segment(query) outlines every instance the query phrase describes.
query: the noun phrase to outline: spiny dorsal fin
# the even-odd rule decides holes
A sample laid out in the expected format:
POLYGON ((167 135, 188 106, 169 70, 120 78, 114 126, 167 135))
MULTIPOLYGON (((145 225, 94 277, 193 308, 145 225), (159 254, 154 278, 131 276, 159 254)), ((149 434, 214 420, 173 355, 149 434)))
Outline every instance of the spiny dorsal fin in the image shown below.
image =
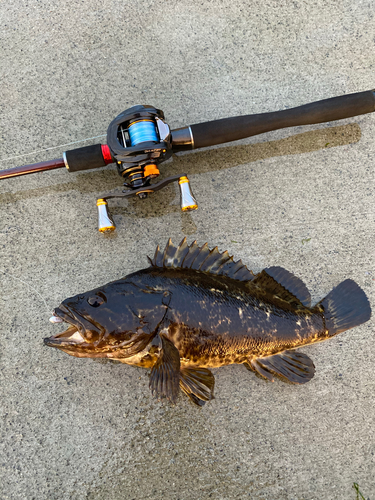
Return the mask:
POLYGON ((302 304, 306 307, 310 307, 311 303, 311 296, 305 284, 298 278, 288 271, 280 267, 271 267, 264 270, 257 275, 253 281, 253 283, 259 286, 266 291, 291 304, 298 305, 302 304))
POLYGON ((156 249, 155 254, 153 259, 148 258, 151 265, 155 267, 174 268, 184 268, 193 269, 213 274, 226 276, 241 281, 250 281, 254 279, 253 273, 243 264, 241 260, 234 262, 233 258, 227 251, 220 253, 217 247, 210 250, 206 242, 203 246, 199 247, 195 240, 189 247, 185 237, 177 247, 173 245, 170 238, 164 250, 160 251, 159 245, 156 249))

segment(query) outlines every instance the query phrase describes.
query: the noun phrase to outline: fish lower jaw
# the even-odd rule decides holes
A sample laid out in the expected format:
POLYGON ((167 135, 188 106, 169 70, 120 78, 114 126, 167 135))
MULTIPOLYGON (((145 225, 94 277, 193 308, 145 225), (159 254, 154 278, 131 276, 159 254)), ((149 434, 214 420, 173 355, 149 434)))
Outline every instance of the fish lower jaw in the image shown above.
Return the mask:
POLYGON ((59 344, 63 345, 64 344, 81 344, 86 343, 84 338, 79 332, 75 326, 71 325, 66 330, 51 337, 47 339, 45 339, 45 343, 50 344, 55 344, 53 345, 59 344))

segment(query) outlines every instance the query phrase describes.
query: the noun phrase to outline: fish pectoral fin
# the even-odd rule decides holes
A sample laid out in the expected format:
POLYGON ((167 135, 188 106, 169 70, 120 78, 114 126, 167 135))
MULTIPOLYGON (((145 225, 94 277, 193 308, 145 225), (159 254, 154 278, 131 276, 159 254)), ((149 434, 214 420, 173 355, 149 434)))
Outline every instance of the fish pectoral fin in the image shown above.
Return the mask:
POLYGON ((213 392, 214 390, 215 380, 214 376, 210 370, 203 368, 182 368, 180 371, 180 388, 190 399, 193 403, 199 406, 203 406, 208 401, 214 398, 213 392))
POLYGON ((160 335, 162 346, 159 357, 151 371, 149 385, 153 395, 160 397, 165 397, 175 404, 179 392, 180 374, 180 357, 179 352, 172 342, 163 334, 160 335))
POLYGON ((273 382, 276 377, 285 382, 288 382, 294 384, 302 384, 306 383, 313 378, 315 371, 315 367, 311 359, 305 354, 291 350, 288 350, 276 355, 249 360, 249 362, 244 365, 249 369, 255 372, 263 378, 273 382))

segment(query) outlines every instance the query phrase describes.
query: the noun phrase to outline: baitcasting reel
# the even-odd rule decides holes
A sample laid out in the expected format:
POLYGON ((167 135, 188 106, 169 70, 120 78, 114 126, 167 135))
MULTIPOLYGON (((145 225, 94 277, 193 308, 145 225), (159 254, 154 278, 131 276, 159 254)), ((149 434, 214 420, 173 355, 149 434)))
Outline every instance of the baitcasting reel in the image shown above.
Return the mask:
POLYGON ((99 232, 105 232, 114 230, 115 226, 107 210, 107 199, 115 197, 126 197, 137 196, 141 199, 147 198, 148 194, 163 188, 171 182, 178 181, 181 195, 181 209, 185 211, 196 210, 198 206, 190 188, 189 181, 186 175, 170 177, 156 184, 151 184, 151 180, 159 176, 158 164, 168 159, 172 154, 172 140, 171 131, 168 125, 164 120, 164 114, 161 110, 148 106, 138 105, 126 110, 115 118, 108 127, 107 136, 107 147, 112 158, 116 161, 118 172, 126 181, 123 185, 130 189, 123 191, 123 194, 103 195, 97 201, 99 216, 99 232))
POLYGON ((158 177, 160 173, 157 165, 171 157, 173 151, 186 149, 192 142, 192 135, 188 136, 186 130, 174 131, 172 148, 172 136, 170 128, 164 120, 164 112, 153 107, 145 105, 137 105, 121 113, 110 124, 107 131, 107 144, 90 146, 69 151, 62 154, 65 165, 69 171, 76 171, 116 162, 119 175, 125 180, 124 186, 129 188, 121 193, 110 193, 101 195, 97 201, 98 213, 98 228, 100 232, 109 232, 115 230, 115 225, 107 209, 108 204, 107 200, 111 198, 126 198, 136 196, 141 199, 147 198, 148 194, 160 190, 171 182, 178 181, 181 197, 181 211, 188 211, 197 209, 198 205, 191 191, 189 181, 186 174, 167 178, 156 184, 151 184, 151 180, 158 177))
POLYGON ((127 189, 119 193, 109 193, 101 195, 97 202, 100 232, 113 231, 116 227, 107 210, 107 200, 115 197, 126 198, 136 196, 141 199, 173 182, 178 182, 181 195, 181 209, 185 211, 198 209, 198 205, 191 191, 186 174, 169 177, 152 185, 151 180, 159 176, 159 164, 171 157, 172 153, 211 146, 241 139, 270 131, 289 127, 314 124, 343 119, 375 111, 375 90, 345 95, 307 104, 294 108, 273 112, 220 119, 172 130, 164 120, 163 112, 151 106, 141 105, 135 106, 121 113, 110 123, 107 133, 107 144, 84 147, 65 152, 63 158, 0 171, 0 179, 63 167, 70 172, 99 168, 111 163, 116 163, 119 174, 125 180, 124 185, 127 189))

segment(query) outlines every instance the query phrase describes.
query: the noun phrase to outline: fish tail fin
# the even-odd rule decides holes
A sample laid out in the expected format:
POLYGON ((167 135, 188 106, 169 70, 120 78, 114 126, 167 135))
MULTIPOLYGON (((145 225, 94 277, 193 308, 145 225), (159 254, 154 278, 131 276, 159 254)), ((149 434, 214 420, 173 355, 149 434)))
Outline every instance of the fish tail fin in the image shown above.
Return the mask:
POLYGON ((371 316, 371 308, 365 292, 352 280, 348 279, 341 283, 328 294, 323 300, 318 303, 318 307, 323 307, 327 330, 330 337, 347 330, 360 325, 369 320, 371 316))

